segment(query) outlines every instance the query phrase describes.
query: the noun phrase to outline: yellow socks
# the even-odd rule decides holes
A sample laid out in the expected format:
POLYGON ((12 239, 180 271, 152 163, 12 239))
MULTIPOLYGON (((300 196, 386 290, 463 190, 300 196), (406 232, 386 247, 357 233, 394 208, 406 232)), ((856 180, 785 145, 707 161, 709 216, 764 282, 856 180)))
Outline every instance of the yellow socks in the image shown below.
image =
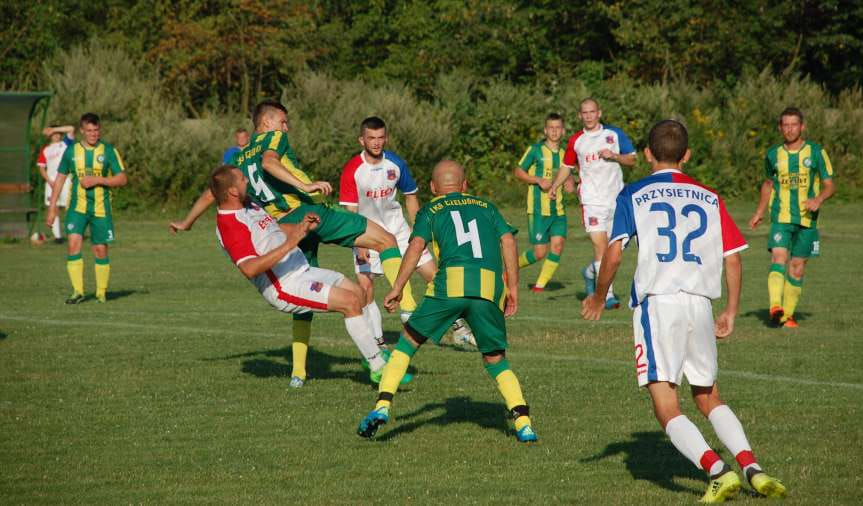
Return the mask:
POLYGON ((84 291, 84 266, 82 256, 79 252, 79 254, 67 256, 67 271, 75 294, 79 294, 83 295, 84 291))
POLYGON ((384 369, 379 388, 379 397, 374 409, 384 407, 391 407, 394 395, 402 379, 407 371, 411 358, 417 350, 404 336, 401 336, 392 353, 384 369))
POLYGON ((311 320, 293 319, 292 346, 292 377, 298 377, 305 381, 307 375, 306 366, 308 349, 311 331, 311 320))
POLYGON ((409 281, 404 287, 402 294, 402 298, 400 303, 400 307, 402 311, 412 312, 416 310, 417 304, 415 300, 412 295, 412 289, 409 281))
POLYGON ((771 265, 768 277, 769 308, 771 308, 783 305, 783 287, 785 284, 785 267, 781 264, 775 263, 771 265))
POLYGON ((546 259, 543 264, 541 271, 535 285, 537 287, 544 287, 552 277, 557 269, 560 261, 560 256, 551 252, 549 252, 546 259))
POLYGON ((380 252, 380 259, 383 272, 388 281, 392 285, 396 280, 401 263, 401 253, 397 247, 392 247, 380 252))
POLYGON ((495 364, 485 364, 486 370, 489 374, 497 383, 498 388, 504 398, 507 408, 515 416, 515 430, 517 431, 531 423, 528 413, 528 409, 518 380, 514 373, 509 369, 508 359, 504 359, 495 364))
POLYGON ((523 268, 537 262, 537 260, 533 250, 529 250, 522 253, 519 258, 519 268, 523 268))
POLYGON ((106 296, 110 275, 110 266, 109 259, 107 256, 103 259, 95 258, 96 295, 97 299, 104 300, 106 296))
POLYGON ((786 279, 784 286, 782 302, 782 306, 784 314, 783 321, 792 318, 800 297, 802 290, 803 279, 794 279, 789 275, 786 279))

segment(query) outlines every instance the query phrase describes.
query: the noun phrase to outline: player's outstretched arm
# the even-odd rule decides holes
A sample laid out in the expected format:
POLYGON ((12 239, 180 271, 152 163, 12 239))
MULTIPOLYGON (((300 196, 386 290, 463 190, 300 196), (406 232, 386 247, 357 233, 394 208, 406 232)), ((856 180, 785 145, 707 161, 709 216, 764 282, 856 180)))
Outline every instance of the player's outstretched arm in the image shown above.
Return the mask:
POLYGON ((571 167, 567 165, 562 164, 548 192, 549 199, 556 200, 557 194, 557 190, 571 175, 571 167))
POLYGON ((759 201, 755 212, 749 222, 750 229, 755 229, 763 221, 763 217, 769 202, 772 193, 773 183, 767 178, 761 185, 759 201))
POLYGON ((409 225, 413 227, 415 222, 416 216, 419 210, 420 206, 418 196, 414 193, 415 194, 404 195, 405 203, 409 225))
POLYGON ((211 190, 208 188, 200 196, 182 221, 169 223, 169 227, 172 233, 176 233, 178 231, 186 231, 190 230, 198 218, 215 202, 215 198, 211 190))
POLYGON ((320 222, 320 218, 314 213, 308 213, 300 223, 289 225, 283 224, 279 226, 286 232, 286 240, 280 245, 269 252, 262 256, 251 258, 239 264, 238 266, 243 274, 250 279, 269 270, 282 260, 287 253, 294 249, 310 230, 314 230, 320 222))
POLYGON ((595 293, 583 300, 582 305, 582 315, 585 320, 599 320, 600 317, 605 307, 605 302, 608 290, 615 277, 622 259, 623 241, 617 240, 610 244, 603 256, 599 273, 597 277, 595 293))
POLYGON ((384 307, 391 313, 397 309, 402 296, 402 290, 415 270, 424 248, 427 242, 421 237, 414 236, 411 240, 403 256, 398 274, 390 292, 384 298, 384 307))
POLYGON ((317 181, 310 184, 304 182, 295 176, 281 163, 279 155, 274 151, 265 151, 262 158, 262 163, 263 167, 269 174, 283 182, 287 183, 304 192, 309 193, 313 193, 319 191, 326 195, 332 194, 332 187, 328 182, 322 181, 317 181))
POLYGON ((518 274, 519 274, 517 245, 512 233, 506 233, 500 237, 502 255, 505 269, 507 289, 506 304, 504 310, 504 317, 512 317, 518 311, 518 274))
POLYGON ((725 257, 724 261, 725 267, 725 278, 727 290, 727 303, 725 308, 715 321, 715 334, 717 338, 723 338, 728 336, 733 332, 735 318, 739 309, 739 305, 742 282, 742 261, 739 253, 734 253, 725 257))

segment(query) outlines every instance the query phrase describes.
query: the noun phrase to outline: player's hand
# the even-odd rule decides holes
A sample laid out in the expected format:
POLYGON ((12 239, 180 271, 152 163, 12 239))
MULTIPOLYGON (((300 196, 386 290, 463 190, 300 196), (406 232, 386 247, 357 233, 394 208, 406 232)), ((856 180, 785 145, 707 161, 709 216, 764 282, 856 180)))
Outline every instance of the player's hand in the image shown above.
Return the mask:
POLYGON ((616 156, 616 153, 606 148, 599 151, 599 156, 605 160, 610 160, 614 161, 616 156))
POLYGON ((396 311, 402 298, 402 294, 401 290, 392 289, 384 298, 384 307, 390 314, 396 311))
POLYGON ((564 183, 564 190, 568 193, 573 193, 575 190, 575 184, 574 179, 570 178, 567 178, 564 183))
POLYGON ((310 184, 307 184, 304 190, 306 193, 310 193, 320 192, 324 195, 330 195, 332 192, 332 187, 329 182, 323 181, 317 181, 310 184))
POLYGON ((54 206, 48 208, 48 210, 45 217, 45 224, 49 227, 51 227, 57 215, 57 208, 54 206))
POLYGON ((759 213, 755 213, 751 218, 749 221, 749 225, 751 229, 755 230, 758 226, 763 220, 763 216, 759 213))
POLYGON ((720 339, 727 337, 733 332, 734 326, 735 316, 732 312, 724 311, 716 318, 714 331, 717 338, 720 339))
POLYGON ((536 184, 541 188, 542 191, 549 191, 552 186, 553 182, 552 180, 543 178, 543 179, 538 180, 540 181, 536 184))
POLYGON ((815 212, 819 209, 822 202, 816 197, 817 198, 813 198, 809 199, 805 202, 805 206, 807 210, 811 212, 815 212))
POLYGON ((188 225, 184 222, 172 222, 168 225, 172 233, 175 234, 179 231, 186 231, 191 230, 192 226, 188 225))
POLYGON ((556 186, 552 186, 548 191, 548 196, 550 200, 556 200, 557 196, 557 191, 558 187, 556 186))
POLYGON ((504 313, 505 318, 511 317, 517 313, 518 309, 518 300, 516 292, 509 291, 506 296, 506 300, 505 304, 504 313))
POLYGON ((369 252, 368 248, 362 248, 356 247, 356 256, 359 264, 369 264, 369 252))
POLYGON ((306 231, 311 231, 316 229, 319 225, 321 221, 320 216, 313 212, 310 212, 305 215, 302 223, 306 231))
POLYGON ((83 188, 88 189, 100 184, 100 177, 96 176, 88 175, 80 178, 79 182, 83 188))
POLYGON ((589 320, 598 321, 605 307, 604 301, 600 300, 595 294, 592 294, 582 301, 582 309, 581 314, 584 320, 589 320))

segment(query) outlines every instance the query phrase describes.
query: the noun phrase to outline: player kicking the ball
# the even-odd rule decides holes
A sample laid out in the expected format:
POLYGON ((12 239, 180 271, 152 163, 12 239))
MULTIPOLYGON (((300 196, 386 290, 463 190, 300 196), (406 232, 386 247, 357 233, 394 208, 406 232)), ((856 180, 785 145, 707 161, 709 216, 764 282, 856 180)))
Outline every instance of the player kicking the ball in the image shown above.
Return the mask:
POLYGON ((687 377, 696 406, 711 423, 719 439, 735 457, 750 485, 760 494, 771 497, 784 497, 787 491, 781 482, 765 473, 757 462, 738 418, 720 398, 716 378, 718 369, 716 339, 732 334, 741 291, 742 267, 739 252, 748 246, 717 194, 680 171, 689 158, 688 135, 684 125, 672 120, 664 120, 650 130, 646 159, 652 164, 652 175, 626 186, 618 195, 609 246, 603 257, 595 293, 583 301, 582 316, 588 320, 598 320, 603 312, 605 296, 620 264, 623 249, 634 236, 638 238, 638 257, 630 304, 634 311, 636 373, 640 386, 646 386, 652 398, 655 415, 676 448, 686 457, 710 476, 710 482, 701 502, 721 502, 736 495, 742 485, 740 479, 708 445, 696 426, 680 411, 677 390, 683 376, 687 377), (714 323, 711 300, 720 297, 723 261, 725 265, 729 301, 714 323))
POLYGON ((518 379, 510 369, 505 353, 507 347, 505 318, 517 312, 518 260, 513 228, 507 223, 493 204, 484 199, 465 194, 467 186, 463 168, 454 161, 443 160, 433 170, 431 190, 436 197, 419 210, 407 251, 392 290, 385 297, 385 306, 389 312, 395 311, 405 286, 428 243, 434 242, 439 252, 439 269, 434 280, 433 292, 425 296, 418 308, 404 325, 404 330, 383 373, 376 407, 359 423, 358 434, 366 438, 373 437, 380 426, 387 423, 396 389, 417 349, 429 339, 437 343, 457 318, 464 317, 471 326, 487 372, 496 382, 510 412, 515 419, 516 438, 521 442, 537 441, 518 379))
POLYGON ((298 244, 320 225, 320 218, 314 213, 305 213, 303 220, 288 224, 280 224, 264 210, 252 203, 246 192, 248 181, 240 170, 230 165, 218 167, 210 177, 210 189, 218 204, 217 233, 220 243, 231 259, 273 307, 287 313, 338 312, 344 314, 347 331, 370 366, 372 381, 379 382, 387 354, 377 345, 372 332, 372 324, 363 312, 363 289, 337 272, 310 266, 298 244))
MULTIPOLYGON (((340 180, 339 202, 350 212, 356 213, 376 223, 396 238, 400 252, 404 254, 408 246, 411 229, 403 214, 397 196, 399 191, 403 193, 410 223, 414 223, 419 206, 418 188, 405 161, 385 148, 388 139, 386 125, 382 119, 373 116, 367 118, 361 123, 358 141, 364 150, 349 160, 343 168, 340 180)), ((378 315, 373 321, 380 322, 380 311, 374 300, 374 278, 383 274, 380 257, 376 251, 365 248, 355 247, 353 253, 355 268, 359 284, 366 292, 365 302, 373 315, 378 315)), ((423 249, 417 269, 427 284, 432 281, 437 270, 428 249, 423 249)), ((453 325, 453 338, 459 344, 476 344, 464 319, 458 319, 453 325)), ((409 282, 404 286, 401 304, 403 323, 408 319, 417 306, 409 282)), ((380 325, 374 329, 376 339, 383 345, 383 331, 380 325)))

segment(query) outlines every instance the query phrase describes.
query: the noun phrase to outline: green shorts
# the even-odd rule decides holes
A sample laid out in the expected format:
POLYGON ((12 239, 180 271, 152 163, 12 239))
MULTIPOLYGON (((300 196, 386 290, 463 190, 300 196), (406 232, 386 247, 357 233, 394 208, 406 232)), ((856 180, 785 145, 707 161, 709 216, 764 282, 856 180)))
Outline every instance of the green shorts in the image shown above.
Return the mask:
POLYGON ((281 218, 278 223, 292 224, 300 222, 308 212, 314 212, 320 217, 321 221, 317 228, 308 236, 317 238, 319 242, 353 248, 355 239, 366 232, 368 220, 359 214, 320 204, 309 204, 303 203, 281 218))
POLYGON ((89 213, 82 213, 69 209, 66 214, 65 223, 67 235, 75 234, 83 236, 88 224, 90 225, 91 239, 91 244, 107 244, 113 242, 115 238, 113 223, 110 210, 107 212, 105 217, 96 217, 89 213))
POLYGON ((529 240, 530 244, 548 244, 551 237, 555 236, 566 237, 567 231, 567 219, 566 215, 554 216, 544 216, 540 214, 528 214, 529 240))
POLYGON ((805 227, 795 224, 775 223, 771 225, 768 241, 768 252, 775 247, 788 249, 792 257, 804 258, 815 257, 819 256, 820 250, 819 231, 815 228, 805 227))
POLYGON ((456 298, 441 298, 430 296, 425 296, 416 311, 414 311, 407 323, 414 331, 438 344, 455 320, 461 317, 465 318, 472 330, 480 351, 486 353, 507 349, 506 329, 503 312, 492 302, 485 299, 468 297, 456 298))

